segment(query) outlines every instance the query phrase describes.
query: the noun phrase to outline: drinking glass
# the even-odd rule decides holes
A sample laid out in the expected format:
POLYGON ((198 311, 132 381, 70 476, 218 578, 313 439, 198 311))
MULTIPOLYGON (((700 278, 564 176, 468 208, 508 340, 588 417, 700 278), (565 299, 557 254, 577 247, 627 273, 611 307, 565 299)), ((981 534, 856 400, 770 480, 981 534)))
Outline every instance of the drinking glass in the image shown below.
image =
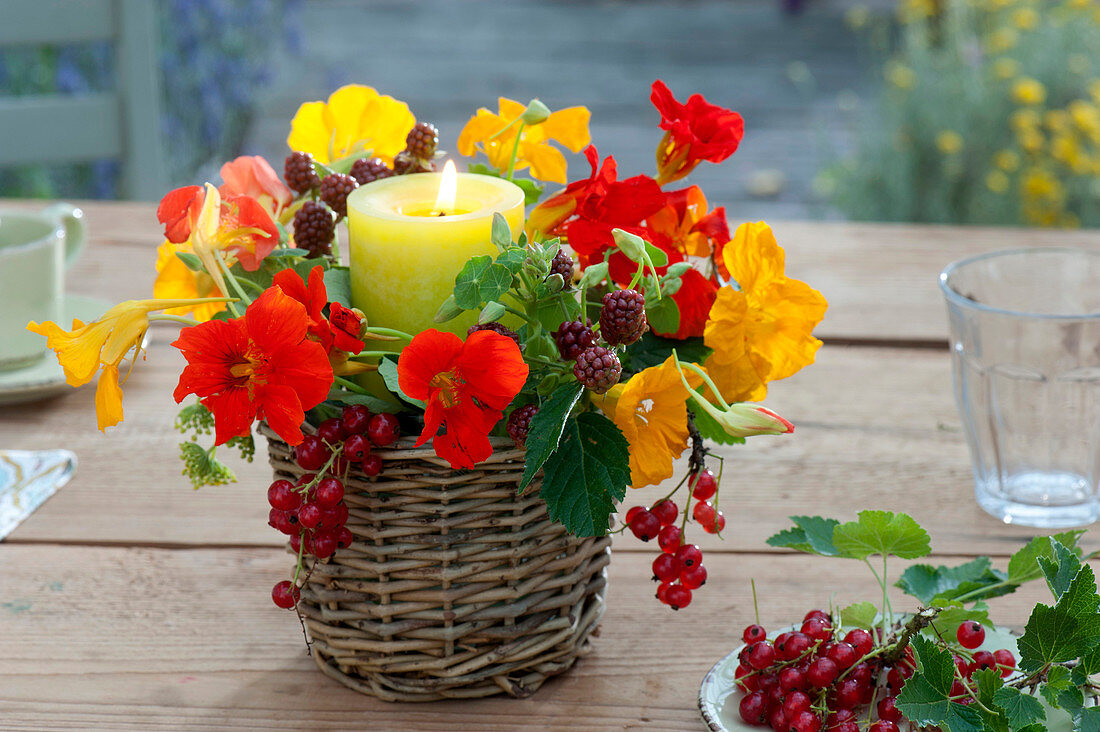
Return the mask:
POLYGON ((1065 248, 1008 250, 976 256, 949 265, 939 277, 948 308, 955 396, 971 453, 977 502, 987 512, 1007 523, 1048 529, 1086 525, 1100 518, 1097 483, 1100 473, 1100 252, 1065 248))

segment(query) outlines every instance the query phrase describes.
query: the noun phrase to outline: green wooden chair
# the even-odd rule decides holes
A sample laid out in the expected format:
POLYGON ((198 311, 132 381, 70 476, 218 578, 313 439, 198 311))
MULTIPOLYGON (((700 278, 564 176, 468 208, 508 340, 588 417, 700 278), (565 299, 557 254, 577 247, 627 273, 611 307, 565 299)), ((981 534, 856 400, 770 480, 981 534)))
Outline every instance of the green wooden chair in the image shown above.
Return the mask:
POLYGON ((76 95, 46 95, 0 98, 0 165, 89 161, 99 159, 119 159, 122 165, 121 196, 139 200, 157 199, 163 194, 167 183, 160 140, 160 92, 158 78, 156 3, 151 0, 0 0, 0 48, 99 41, 111 41, 116 49, 117 86, 113 92, 76 95))

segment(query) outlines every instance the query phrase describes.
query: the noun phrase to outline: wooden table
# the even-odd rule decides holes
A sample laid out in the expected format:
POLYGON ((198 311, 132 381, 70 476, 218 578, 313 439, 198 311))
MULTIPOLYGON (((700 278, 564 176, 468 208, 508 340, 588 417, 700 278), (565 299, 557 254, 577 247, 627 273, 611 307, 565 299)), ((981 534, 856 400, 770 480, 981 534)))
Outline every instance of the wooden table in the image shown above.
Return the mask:
MULTIPOLYGON (((819 333, 827 342, 814 366, 773 387, 766 403, 797 424, 794 436, 756 439, 727 451, 725 540, 703 540, 710 580, 688 609, 675 614, 652 599, 649 565, 657 549, 628 537, 616 539, 606 616, 593 654, 530 698, 392 705, 353 693, 320 674, 306 655, 296 618, 271 606, 268 589, 288 571, 280 536, 266 525, 268 468, 263 457, 239 470, 241 483, 194 492, 179 472, 170 393, 181 366, 169 328, 155 328, 149 355, 125 384, 125 422, 107 438, 96 432, 92 389, 31 405, 0 408, 0 446, 7 448, 67 447, 79 453, 78 475, 0 544, 0 729, 370 729, 374 730, 703 729, 695 704, 699 682, 709 667, 735 645, 753 613, 748 581, 754 578, 760 597, 761 621, 772 626, 789 621, 811 607, 873 597, 873 582, 859 563, 811 558, 769 549, 763 539, 784 526, 789 513, 849 516, 866 507, 908 512, 931 531, 938 564, 982 554, 1006 557, 1030 532, 1000 525, 973 502, 969 461, 951 395, 945 318, 935 277, 943 265, 962 256, 998 248, 1100 243, 1096 234, 875 225, 782 223, 774 228, 788 255, 788 272, 820 288, 832 304, 819 333)), ((159 236, 151 205, 94 203, 86 206, 93 241, 69 277, 71 291, 111 298, 148 297, 159 236)), ((995 603, 1003 623, 1020 625, 1045 588, 1033 587, 995 603)), ((660 495, 655 487, 628 495, 628 505, 660 495)), ((1099 531, 1084 543, 1100 547, 1099 531)))

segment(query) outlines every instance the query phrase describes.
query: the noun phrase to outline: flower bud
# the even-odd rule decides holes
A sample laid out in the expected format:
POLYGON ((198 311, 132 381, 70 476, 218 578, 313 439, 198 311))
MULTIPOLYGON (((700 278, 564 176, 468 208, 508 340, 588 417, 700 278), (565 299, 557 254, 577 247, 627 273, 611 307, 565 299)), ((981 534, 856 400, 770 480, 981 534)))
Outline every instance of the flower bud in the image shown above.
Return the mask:
POLYGON ((529 103, 520 117, 521 121, 526 125, 537 125, 546 121, 549 117, 551 113, 550 109, 538 99, 532 99, 529 103))
POLYGON ((617 228, 612 230, 612 233, 616 244, 620 251, 630 260, 637 263, 642 261, 645 253, 645 242, 641 237, 617 228))

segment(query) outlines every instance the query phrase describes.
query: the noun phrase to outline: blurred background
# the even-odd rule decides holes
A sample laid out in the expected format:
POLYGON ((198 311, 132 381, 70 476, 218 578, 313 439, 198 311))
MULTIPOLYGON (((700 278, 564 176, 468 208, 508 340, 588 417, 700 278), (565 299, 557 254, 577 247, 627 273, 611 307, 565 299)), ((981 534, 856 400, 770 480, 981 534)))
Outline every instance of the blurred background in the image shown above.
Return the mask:
MULTIPOLYGON (((727 205, 731 219, 841 219, 1067 227, 1100 227, 1100 2, 1087 0, 469 0, 446 2, 377 0, 3 0, 0 17, 0 197, 157 200, 169 187, 217 179, 221 163, 239 154, 261 154, 281 171, 291 118, 300 102, 322 99, 343 83, 364 83, 407 102, 416 116, 441 128, 441 148, 452 151, 460 128, 479 106, 495 107, 498 94, 524 102, 538 96, 552 108, 584 104, 592 110, 592 140, 603 154, 615 154, 622 174, 653 173, 658 115, 648 101, 650 83, 661 77, 681 100, 696 92, 745 116, 746 134, 739 152, 723 166, 702 166, 690 179, 704 187, 713 205, 727 205), (142 128, 144 135, 121 133, 97 152, 95 113, 83 120, 88 145, 52 145, 41 123, 19 121, 12 111, 69 98, 88 99, 88 109, 109 98, 126 107, 119 130, 142 128), (115 27, 80 26, 80 8, 112 5, 115 27), (23 33, 22 19, 52 13, 56 32, 23 33)), ((582 160, 572 160, 571 179, 588 173, 582 160)))

